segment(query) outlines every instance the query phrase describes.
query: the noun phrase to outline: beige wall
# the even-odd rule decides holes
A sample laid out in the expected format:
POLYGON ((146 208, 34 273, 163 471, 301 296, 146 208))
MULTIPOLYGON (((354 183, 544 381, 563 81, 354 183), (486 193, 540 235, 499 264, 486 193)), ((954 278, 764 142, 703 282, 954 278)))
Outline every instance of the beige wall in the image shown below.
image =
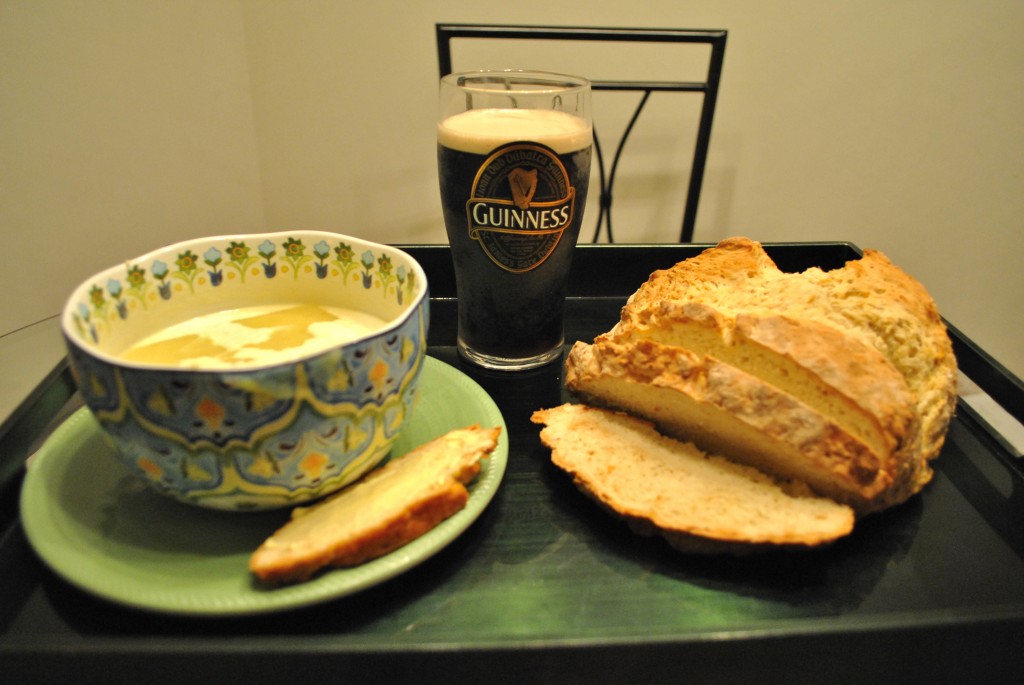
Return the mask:
MULTIPOLYGON (((0 334, 58 312, 68 291, 90 272, 169 242, 206 234, 302 227, 335 230, 391 242, 444 242, 436 197, 433 131, 436 66, 433 25, 437 21, 725 28, 731 33, 696 238, 705 242, 740 233, 762 240, 844 240, 883 250, 932 290, 944 314, 1018 374, 1024 376, 1024 326, 1017 301, 1024 295, 1024 40, 1024 3, 1014 0, 713 1, 479 3, 475 0, 353 2, 257 0, 0 0, 0 226, 6 239, 6 264, 0 272, 0 334)), ((650 105, 653 128, 637 130, 630 166, 621 168, 616 227, 619 241, 664 241, 676 234, 678 208, 655 199, 652 191, 684 179, 688 147, 671 141, 670 126, 693 115, 693 105, 675 100, 650 105)), ((566 69, 603 77, 689 67, 691 54, 588 55, 539 51, 513 59, 467 48, 461 67, 508 65, 566 69)), ((598 125, 613 132, 622 102, 598 102, 598 125)))

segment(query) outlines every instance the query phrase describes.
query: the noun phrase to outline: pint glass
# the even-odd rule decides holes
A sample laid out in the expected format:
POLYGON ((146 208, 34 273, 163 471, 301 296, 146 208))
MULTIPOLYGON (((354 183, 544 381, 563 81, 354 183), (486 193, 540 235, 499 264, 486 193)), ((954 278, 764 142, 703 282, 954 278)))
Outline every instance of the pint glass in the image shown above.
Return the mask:
POLYGON ((446 75, 440 82, 438 127, 438 164, 441 201, 454 265, 458 299, 458 350, 465 359, 487 368, 505 370, 531 369, 561 358, 563 341, 563 314, 566 286, 587 196, 591 159, 592 134, 589 81, 581 78, 541 72, 513 71, 487 71, 446 75))

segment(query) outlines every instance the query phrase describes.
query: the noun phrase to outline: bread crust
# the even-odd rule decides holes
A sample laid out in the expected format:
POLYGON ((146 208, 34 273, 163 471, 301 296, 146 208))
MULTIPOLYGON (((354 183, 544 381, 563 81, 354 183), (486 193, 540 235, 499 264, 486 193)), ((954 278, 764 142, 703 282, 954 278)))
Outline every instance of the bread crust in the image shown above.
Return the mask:
POLYGON ((878 250, 866 249, 862 259, 849 261, 842 269, 813 275, 830 291, 837 308, 853 327, 871 330, 880 345, 880 349, 907 380, 909 388, 915 396, 919 427, 915 449, 923 462, 936 458, 940 452, 956 406, 957 365, 950 338, 935 301, 920 282, 892 263, 890 259, 878 250))
POLYGON ((759 244, 744 237, 732 237, 724 240, 696 256, 678 263, 670 268, 653 272, 649 278, 627 301, 630 306, 641 307, 650 302, 678 299, 697 299, 700 293, 712 287, 741 287, 752 277, 763 277, 782 273, 759 244))

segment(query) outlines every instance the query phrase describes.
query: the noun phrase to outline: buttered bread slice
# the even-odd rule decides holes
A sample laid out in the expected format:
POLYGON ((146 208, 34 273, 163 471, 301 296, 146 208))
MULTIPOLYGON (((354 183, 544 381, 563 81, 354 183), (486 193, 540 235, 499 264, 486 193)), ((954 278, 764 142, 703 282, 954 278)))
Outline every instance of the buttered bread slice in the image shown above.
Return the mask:
POLYGON ((577 486, 609 511, 624 519, 637 533, 659 535, 681 551, 709 553, 744 553, 770 546, 813 547, 828 544, 850 533, 855 522, 852 509, 828 499, 811 496, 805 492, 794 492, 758 470, 701 451, 694 446, 659 434, 649 422, 621 413, 575 404, 568 404, 535 412, 531 420, 544 426, 539 437, 551 450, 554 464, 572 475, 577 486))
POLYGON ((291 519, 260 546, 250 558, 250 571, 262 580, 272 583, 303 581, 326 566, 353 566, 388 553, 419 537, 464 507, 469 496, 466 486, 480 471, 480 462, 496 448, 501 429, 473 426, 450 432, 390 461, 355 484, 315 505, 294 510, 291 519))

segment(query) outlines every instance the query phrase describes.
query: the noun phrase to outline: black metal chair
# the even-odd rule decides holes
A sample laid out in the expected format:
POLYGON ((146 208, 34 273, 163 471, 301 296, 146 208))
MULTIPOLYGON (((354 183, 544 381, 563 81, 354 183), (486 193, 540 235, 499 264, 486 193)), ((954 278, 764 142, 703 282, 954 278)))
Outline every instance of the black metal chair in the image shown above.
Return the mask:
POLYGON ((596 79, 588 74, 580 74, 591 80, 593 91, 631 91, 643 93, 640 101, 626 127, 608 168, 595 130, 595 150, 598 162, 600 186, 599 211, 593 242, 598 242, 603 225, 607 230, 608 241, 614 243, 611 216, 612 196, 617 168, 626 142, 650 95, 655 92, 679 92, 700 93, 704 95, 684 209, 680 242, 692 242, 724 56, 727 30, 598 28, 538 26, 509 26, 466 24, 436 24, 436 35, 440 76, 452 73, 452 41, 456 39, 512 39, 608 42, 685 43, 709 44, 711 51, 706 79, 699 81, 621 81, 596 79))

